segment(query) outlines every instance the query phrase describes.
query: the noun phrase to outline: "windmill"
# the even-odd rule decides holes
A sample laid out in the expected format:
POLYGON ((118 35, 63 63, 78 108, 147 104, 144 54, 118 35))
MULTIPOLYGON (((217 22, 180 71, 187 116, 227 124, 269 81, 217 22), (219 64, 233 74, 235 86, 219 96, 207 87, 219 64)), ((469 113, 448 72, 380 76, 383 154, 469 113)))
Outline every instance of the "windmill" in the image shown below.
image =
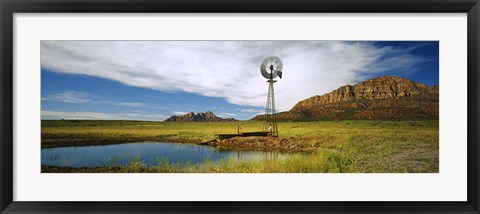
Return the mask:
POLYGON ((269 86, 265 111, 265 121, 263 129, 268 135, 278 137, 278 129, 276 119, 275 101, 274 90, 274 83, 278 81, 273 79, 279 77, 281 80, 282 76, 283 64, 279 57, 275 56, 271 56, 264 59, 260 65, 260 69, 262 76, 266 78, 269 86))

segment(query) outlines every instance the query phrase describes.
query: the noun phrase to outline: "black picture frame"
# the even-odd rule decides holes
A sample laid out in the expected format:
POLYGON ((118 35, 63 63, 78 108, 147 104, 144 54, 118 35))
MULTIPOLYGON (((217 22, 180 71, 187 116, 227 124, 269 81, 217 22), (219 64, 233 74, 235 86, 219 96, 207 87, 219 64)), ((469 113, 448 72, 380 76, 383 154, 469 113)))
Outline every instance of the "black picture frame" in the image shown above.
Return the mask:
POLYGON ((409 213, 480 213, 479 202, 479 131, 479 64, 480 60, 479 53, 480 45, 479 40, 480 6, 478 0, 340 0, 333 1, 329 0, 207 0, 83 0, 0 0, 1 16, 1 56, 0 60, 1 72, 1 107, 0 134, 1 138, 0 149, 0 209, 2 213, 150 213, 154 212, 169 213, 301 213, 319 212, 330 213, 370 213, 374 212, 409 213), (13 201, 13 139, 13 66, 13 13, 90 13, 116 13, 120 12, 131 13, 137 12, 148 13, 182 13, 186 12, 201 13, 205 12, 252 13, 264 12, 271 13, 281 12, 290 13, 308 13, 334 12, 361 13, 365 12, 380 13, 468 13, 468 23, 468 149, 467 202, 39 202, 27 202, 13 201))

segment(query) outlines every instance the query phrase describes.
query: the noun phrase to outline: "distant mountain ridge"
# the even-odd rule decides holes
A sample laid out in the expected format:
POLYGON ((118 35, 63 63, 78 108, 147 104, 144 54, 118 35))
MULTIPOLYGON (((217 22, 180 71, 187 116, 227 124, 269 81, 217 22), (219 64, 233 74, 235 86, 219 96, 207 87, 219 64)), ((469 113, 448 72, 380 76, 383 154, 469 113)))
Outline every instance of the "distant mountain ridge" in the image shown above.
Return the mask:
MULTIPOLYGON (((427 85, 410 80, 405 78, 392 76, 384 76, 371 79, 352 85, 345 85, 329 93, 308 98, 297 103, 290 111, 282 112, 277 114, 277 119, 282 120, 328 120, 353 119, 438 119, 439 111, 439 86, 428 87, 427 85)), ((260 115, 252 118, 258 120, 262 120, 264 116, 260 115)))
POLYGON ((190 112, 182 116, 178 116, 174 115, 165 120, 167 122, 228 122, 235 121, 235 119, 231 118, 222 118, 215 115, 212 112, 208 111, 206 112, 200 112, 196 113, 194 112, 190 112))

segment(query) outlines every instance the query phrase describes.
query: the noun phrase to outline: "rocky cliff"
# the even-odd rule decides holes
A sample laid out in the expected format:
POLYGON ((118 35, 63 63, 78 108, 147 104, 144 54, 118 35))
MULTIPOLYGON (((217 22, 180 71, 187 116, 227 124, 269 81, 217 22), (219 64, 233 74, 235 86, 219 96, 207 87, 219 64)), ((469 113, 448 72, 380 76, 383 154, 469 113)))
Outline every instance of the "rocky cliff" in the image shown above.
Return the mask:
POLYGON ((173 115, 164 121, 171 122, 186 122, 190 121, 199 122, 226 122, 235 121, 235 119, 231 118, 222 118, 215 115, 212 112, 209 111, 205 112, 200 112, 198 113, 190 112, 182 116, 177 116, 173 115))
MULTIPOLYGON (((277 118, 281 120, 316 120, 361 119, 438 119, 439 91, 439 86, 428 87, 424 84, 415 82, 405 78, 390 76, 384 76, 358 83, 354 85, 345 85, 329 93, 319 96, 314 96, 299 102, 289 111, 278 113, 277 118)), ((256 119, 263 119, 262 115, 253 118, 256 119)))

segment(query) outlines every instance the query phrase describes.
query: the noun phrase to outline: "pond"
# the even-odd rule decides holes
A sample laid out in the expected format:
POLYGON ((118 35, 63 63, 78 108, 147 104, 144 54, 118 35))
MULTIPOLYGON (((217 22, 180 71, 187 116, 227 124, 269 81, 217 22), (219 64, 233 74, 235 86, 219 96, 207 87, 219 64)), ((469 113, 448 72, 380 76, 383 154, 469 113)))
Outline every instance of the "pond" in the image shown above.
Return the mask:
POLYGON ((287 154, 275 152, 255 151, 243 151, 221 150, 210 146, 179 143, 157 142, 146 142, 142 143, 132 143, 96 146, 68 147, 41 148, 41 165, 58 166, 83 167, 110 166, 123 166, 127 165, 133 160, 138 159, 142 162, 148 165, 156 165, 160 159, 166 159, 171 163, 179 162, 196 164, 205 162, 207 160, 217 162, 223 159, 229 159, 237 161, 243 161, 265 159, 281 159, 289 156, 292 154, 287 154))

